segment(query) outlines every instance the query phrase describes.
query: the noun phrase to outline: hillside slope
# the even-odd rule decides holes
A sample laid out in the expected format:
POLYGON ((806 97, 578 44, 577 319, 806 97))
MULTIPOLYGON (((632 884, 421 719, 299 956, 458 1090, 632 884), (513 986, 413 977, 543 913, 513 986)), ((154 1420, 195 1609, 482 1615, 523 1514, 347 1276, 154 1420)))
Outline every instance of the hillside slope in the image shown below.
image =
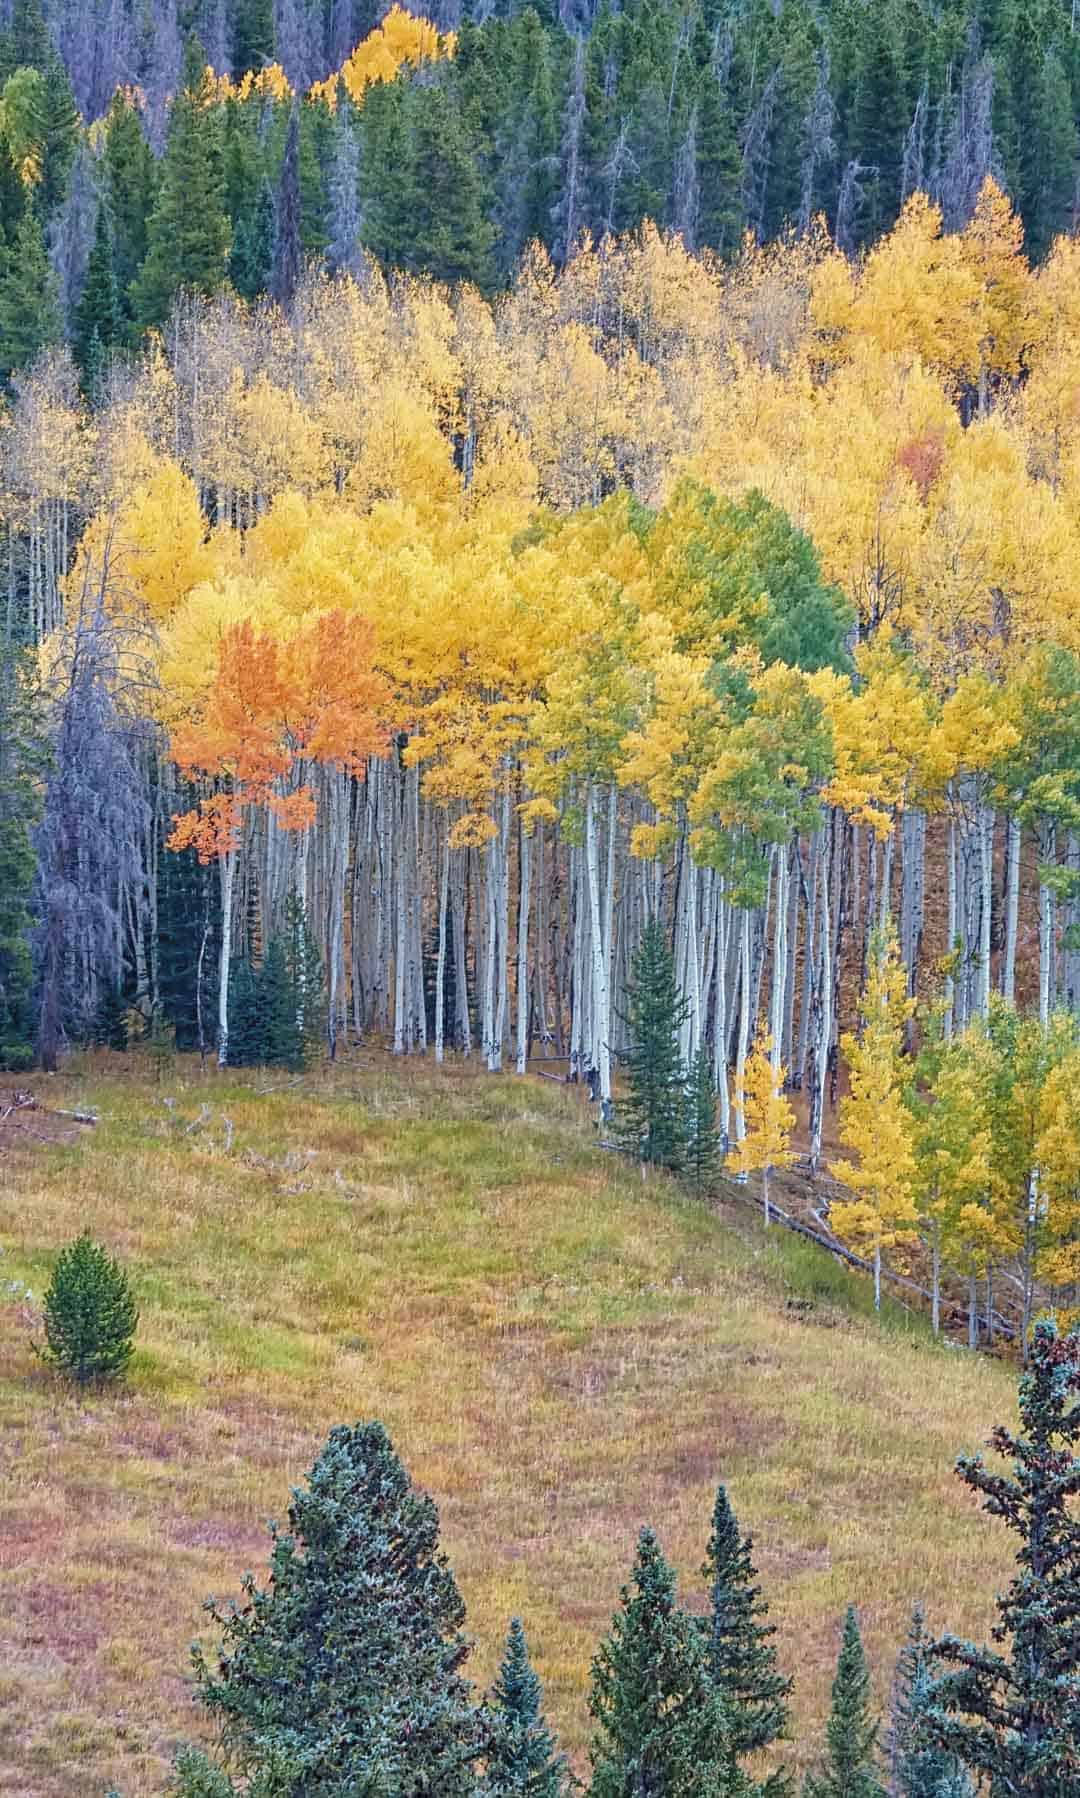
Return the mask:
POLYGON ((755 1534, 785 1664, 795 1675, 801 1764, 816 1748, 843 1604, 858 1599, 882 1695, 912 1599, 926 1597, 933 1621, 982 1631, 1008 1548, 976 1513, 949 1469, 957 1449, 974 1446, 1013 1404, 1010 1370, 932 1345, 919 1324, 868 1318, 864 1285, 817 1252, 738 1213, 713 1213, 599 1151, 573 1096, 551 1085, 397 1064, 375 1054, 299 1085, 207 1079, 183 1062, 155 1087, 117 1059, 39 1085, 50 1107, 99 1108, 97 1128, 28 1129, 0 1144, 0 1454, 6 1477, 0 1580, 0 1793, 88 1798, 114 1781, 128 1798, 161 1790, 173 1745, 198 1727, 185 1684, 187 1650, 207 1592, 235 1593, 243 1570, 265 1565, 265 1528, 333 1422, 376 1414, 387 1422, 414 1475, 435 1494, 477 1642, 473 1677, 488 1680, 509 1615, 526 1617, 554 1719, 583 1765, 588 1665, 645 1519, 656 1525, 693 1601, 717 1477, 755 1534), (140 1350, 127 1391, 79 1403, 36 1364, 31 1345, 35 1308, 10 1287, 25 1281, 39 1300, 56 1248, 87 1224, 130 1264, 141 1304, 140 1350))

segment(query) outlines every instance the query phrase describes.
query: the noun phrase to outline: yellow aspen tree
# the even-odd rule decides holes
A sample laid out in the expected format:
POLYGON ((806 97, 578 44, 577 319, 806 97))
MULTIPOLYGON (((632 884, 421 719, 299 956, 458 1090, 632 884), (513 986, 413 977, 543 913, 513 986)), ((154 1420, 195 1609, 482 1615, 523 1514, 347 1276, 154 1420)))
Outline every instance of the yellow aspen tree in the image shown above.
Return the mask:
POLYGON ((794 1111, 783 1090, 787 1070, 775 1065, 771 1032, 761 1028, 746 1062, 741 1082, 736 1089, 736 1111, 742 1122, 742 1132, 732 1151, 731 1164, 740 1177, 756 1171, 761 1173, 766 1227, 771 1223, 769 1177, 772 1170, 790 1166, 796 1157, 789 1143, 795 1122, 794 1111))
POLYGON ((848 1033, 840 1040, 849 1071, 850 1089, 840 1106, 840 1134, 851 1159, 831 1163, 830 1172, 853 1196, 833 1203, 830 1214, 832 1228, 843 1243, 873 1256, 875 1308, 880 1310, 882 1249, 911 1240, 917 1230, 916 1169, 911 1115, 905 1103, 906 1070, 903 1057, 904 1026, 914 1006, 906 994, 906 972, 900 959, 895 934, 891 927, 871 937, 868 976, 861 1006, 861 1028, 858 1034, 848 1033))

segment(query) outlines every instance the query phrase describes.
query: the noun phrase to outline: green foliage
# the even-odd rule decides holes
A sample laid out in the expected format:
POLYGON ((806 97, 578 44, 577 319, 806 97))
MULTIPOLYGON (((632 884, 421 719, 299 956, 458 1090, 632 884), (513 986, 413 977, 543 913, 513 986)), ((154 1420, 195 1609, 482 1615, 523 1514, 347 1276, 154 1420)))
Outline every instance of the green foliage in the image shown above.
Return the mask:
POLYGON ((283 932, 269 941, 260 966, 245 957, 238 959, 231 970, 229 1012, 229 1060, 231 1065, 266 1065, 302 1069, 313 1059, 321 1043, 326 1023, 325 993, 318 949, 308 927, 302 902, 293 895, 286 903, 283 932))
POLYGON ((889 1737, 889 1762, 895 1798, 974 1798, 973 1786, 957 1757, 928 1740, 926 1718, 933 1699, 934 1682, 922 1606, 915 1606, 907 1641, 898 1659, 894 1684, 889 1737))
POLYGON ((189 46, 185 67, 185 86, 173 103, 157 199, 147 227, 147 254, 131 294, 136 321, 145 326, 161 324, 181 288, 209 295, 223 285, 227 274, 231 235, 224 197, 221 118, 213 102, 202 51, 194 40, 189 46))
POLYGON ((675 1579, 652 1530, 642 1530, 630 1583, 622 1589, 620 1607, 594 1661, 590 1711, 598 1727, 592 1750, 593 1775, 589 1798, 735 1798, 749 1789, 735 1764, 729 1721, 722 1698, 712 1682, 700 1626, 676 1605, 675 1579))
POLYGON ((80 1384, 116 1377, 125 1372, 133 1351, 138 1314, 124 1269, 86 1232, 60 1253, 43 1303, 46 1346, 39 1351, 43 1359, 80 1384))
POLYGON ((503 1663, 489 1700, 491 1735, 481 1789, 485 1798, 559 1798, 565 1782, 565 1761, 556 1751, 555 1738, 543 1718, 541 1684, 530 1662, 524 1629, 519 1618, 511 1621, 503 1663))
MULTIPOLYGON (((444 1798, 472 1798, 485 1732, 461 1671, 469 1646, 461 1631, 465 1610, 452 1574, 438 1547, 438 1514, 431 1499, 415 1490, 382 1425, 362 1423, 333 1430, 302 1488, 294 1489, 286 1533, 274 1528, 269 1582, 262 1588, 248 1575, 240 1607, 207 1606, 223 1637, 213 1661, 193 1651, 199 1694, 226 1746, 229 1768, 250 1791, 334 1798, 343 1793, 438 1793, 444 1798)), ((202 1786, 190 1783, 200 1764, 189 1757, 188 1795, 216 1793, 201 1762, 202 1786)))
POLYGON ((243 214, 235 230, 230 261, 230 276, 233 284, 243 297, 250 300, 267 291, 274 263, 275 243, 275 204, 273 191, 268 180, 264 176, 251 209, 243 214))
MULTIPOLYGON (((757 1753, 785 1735, 789 1719, 787 1702, 793 1683, 778 1672, 773 1642, 774 1628, 763 1621, 768 1613, 752 1559, 752 1536, 741 1534, 724 1485, 718 1486, 703 1573, 709 1588, 710 1610, 701 1625, 711 1679, 726 1703, 733 1748, 740 1757, 757 1753)), ((768 1783, 769 1798, 779 1798, 790 1789, 790 1780, 781 1774, 768 1783)))
POLYGON ((17 226, 13 246, 5 253, 0 270, 0 378, 8 382, 13 373, 28 366, 45 346, 60 341, 62 331, 55 275, 47 257, 41 225, 35 213, 27 208, 17 226))
POLYGON ((1069 1798, 1080 1779, 1080 1679, 1075 1647, 1080 1629, 1080 1526, 1073 1507, 1080 1485, 1080 1401, 1080 1336, 1059 1334, 1053 1321, 1043 1321, 1033 1329, 1028 1368, 1019 1385, 1020 1431, 997 1427, 989 1445, 1013 1466, 1010 1474, 988 1469, 981 1455, 961 1457, 956 1468, 963 1482, 982 1497, 984 1510, 1003 1519, 1019 1538, 1016 1576, 997 1602, 999 1620, 993 1635, 1002 1648, 977 1647, 948 1634, 933 1642, 932 1651, 945 1670, 935 1686, 926 1720, 927 1736, 997 1791, 1021 1798, 1069 1798))
POLYGON ((72 349, 81 374, 83 389, 90 399, 96 397, 109 355, 123 340, 124 318, 116 276, 115 253, 112 228, 107 203, 100 206, 83 292, 75 312, 72 349))
POLYGON ((619 1142, 643 1161, 672 1169, 682 1166, 686 1147, 685 1074, 677 1037, 689 1008, 678 987, 673 959, 661 924, 654 920, 647 925, 633 959, 627 990, 627 1010, 622 1019, 628 1042, 620 1057, 628 1091, 617 1101, 616 1130, 619 1142))
POLYGON ((157 170, 139 110, 122 94, 115 95, 105 119, 103 166, 105 185, 102 202, 107 205, 111 230, 116 288, 128 337, 132 336, 134 324, 132 288, 147 253, 148 229, 157 189, 157 170))
POLYGON ((717 1121, 717 1097, 710 1050, 703 1042, 692 1061, 686 1078, 684 1171, 699 1196, 711 1189, 722 1159, 721 1139, 717 1121))
POLYGON ((871 1683, 854 1607, 850 1606, 846 1613, 836 1675, 832 1687, 832 1707, 827 1726, 827 1757, 820 1772, 806 1776, 803 1798, 887 1798, 876 1768, 877 1723, 871 1715, 871 1683))
POLYGON ((30 903, 36 867, 31 831, 39 813, 38 780, 45 761, 44 727, 29 658, 0 642, 0 1069, 22 1070, 33 1060, 32 969, 29 935, 32 921, 30 903))

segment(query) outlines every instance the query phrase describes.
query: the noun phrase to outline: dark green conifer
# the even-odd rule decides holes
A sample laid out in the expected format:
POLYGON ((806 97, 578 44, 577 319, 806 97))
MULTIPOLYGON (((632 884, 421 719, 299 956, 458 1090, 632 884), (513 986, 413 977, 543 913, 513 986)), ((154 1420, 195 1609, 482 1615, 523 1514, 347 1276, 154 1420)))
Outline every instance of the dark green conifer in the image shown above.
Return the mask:
POLYGON ((991 1515, 1002 1518, 1019 1538, 1017 1573, 1006 1592, 997 1598, 996 1648, 978 1647, 947 1634, 933 1643, 933 1654, 944 1667, 926 1717, 929 1739, 958 1757, 975 1779, 1012 1798, 1071 1798, 1080 1787, 1080 1674, 1076 1655, 1080 1631, 1080 1527, 1073 1506, 1080 1489, 1080 1335, 1060 1335, 1053 1321, 1039 1321, 1032 1334, 1028 1366, 1019 1385, 1020 1431, 996 1427, 989 1445, 1013 1466, 1008 1474, 987 1467, 981 1455, 961 1457, 957 1471, 991 1515))
MULTIPOLYGON (((775 1628, 763 1621, 769 1615, 752 1559, 753 1538, 741 1534, 724 1485, 717 1490, 703 1574, 709 1589, 710 1611, 701 1624, 710 1674, 726 1703, 734 1750, 740 1757, 758 1753, 786 1735, 789 1720, 788 1701, 793 1683, 778 1671, 774 1643, 775 1628)), ((779 1798, 790 1789, 790 1779, 778 1775, 767 1788, 771 1798, 779 1798)))
POLYGON ((46 60, 43 72, 42 109, 40 122, 41 174, 35 198, 44 220, 48 221, 64 200, 81 129, 81 119, 70 80, 63 62, 58 53, 53 50, 46 60))
POLYGON ((915 1607, 907 1640, 898 1659, 894 1682, 887 1753, 895 1798, 974 1798, 974 1789, 958 1758, 927 1739, 926 1717, 933 1700, 934 1681, 930 1663, 930 1646, 921 1605, 915 1607))
MULTIPOLYGON (((438 1514, 432 1499, 414 1489, 382 1425, 372 1422, 334 1429, 303 1486, 294 1490, 285 1533, 274 1527, 269 1581, 262 1588, 248 1575, 240 1607, 207 1606, 223 1637, 212 1660, 197 1649, 193 1658, 200 1699, 229 1747, 229 1767, 249 1789, 314 1798, 341 1798, 342 1793, 431 1793, 443 1798, 473 1798, 486 1732, 461 1670, 470 1646, 461 1632, 465 1608, 438 1540, 438 1514)), ((180 1790, 214 1792, 207 1757, 188 1753, 180 1790)))
POLYGON ((139 324, 146 326, 162 323, 176 294, 183 288, 210 295, 226 280, 231 232, 224 205, 220 111, 213 100, 206 71, 205 57, 196 39, 191 39, 186 52, 184 86, 173 102, 158 194, 149 222, 147 255, 133 288, 133 307, 139 324))
POLYGON ((702 1634, 695 1621, 677 1607, 674 1576, 651 1529, 642 1530, 630 1583, 622 1589, 620 1607, 593 1663, 590 1711, 598 1727, 592 1749, 593 1775, 589 1798, 742 1798, 748 1788, 736 1765, 725 1704, 710 1677, 702 1634))
POLYGON ((541 1684, 531 1664, 523 1624, 516 1617, 511 1623, 501 1670, 490 1697, 491 1737, 482 1784, 483 1798, 559 1798, 565 1779, 565 1761, 557 1751, 555 1739, 543 1718, 541 1684))
POLYGON ((886 1798, 886 1792, 877 1772, 876 1757, 878 1725, 871 1713, 871 1683, 854 1606, 849 1606, 845 1618, 836 1675, 832 1687, 832 1707, 827 1726, 827 1755, 821 1771, 807 1776, 803 1798, 886 1798))
POLYGON ((55 275, 46 253, 41 225, 34 211, 28 208, 19 222, 12 247, 4 254, 0 274, 0 379, 8 381, 13 373, 27 366, 46 345, 59 342, 63 333, 55 275))
POLYGON ((107 204, 112 233, 115 279, 127 336, 131 337, 133 324, 131 289, 146 257, 149 223, 156 196, 157 169, 139 110, 123 93, 116 93, 106 114, 103 161, 105 183, 104 200, 107 204))
POLYGON ((82 377, 83 390, 91 400, 95 399, 109 354, 121 343, 124 331, 124 320, 116 279, 113 235, 107 202, 103 201, 100 206, 82 295, 76 308, 73 321, 72 349, 82 377))
POLYGON ((252 300, 268 290, 274 265, 275 245, 275 197, 268 179, 263 177, 254 204, 236 227, 230 261, 230 279, 237 290, 245 299, 252 300))
POLYGON ((627 1010, 622 1020, 628 1041, 620 1056, 628 1092, 618 1100, 616 1119, 617 1138, 628 1151, 637 1154, 642 1161, 674 1169, 682 1166, 686 1143, 685 1074, 677 1036, 689 1011, 677 984, 673 959, 661 924, 654 920, 648 924, 633 959, 627 991, 627 1010))
POLYGON ((81 1384, 123 1374, 132 1356, 138 1314, 124 1270, 86 1232, 60 1253, 44 1301, 45 1346, 39 1349, 43 1359, 81 1384))
POLYGON ((232 61, 235 74, 239 77, 251 70, 258 71, 274 61, 275 45, 273 0, 236 0, 233 17, 232 61))

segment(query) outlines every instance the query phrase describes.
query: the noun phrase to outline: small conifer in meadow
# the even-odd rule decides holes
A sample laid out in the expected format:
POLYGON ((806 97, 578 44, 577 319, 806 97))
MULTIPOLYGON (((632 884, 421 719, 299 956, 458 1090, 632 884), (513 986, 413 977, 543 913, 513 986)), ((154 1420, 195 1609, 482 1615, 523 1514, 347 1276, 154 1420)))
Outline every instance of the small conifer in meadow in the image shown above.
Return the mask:
POLYGON ((45 1346, 39 1349, 43 1359, 80 1384, 116 1377, 125 1372, 133 1352, 138 1313, 124 1269, 86 1232, 60 1253, 44 1302, 45 1346))
POLYGON ((879 1777, 876 1757, 878 1725, 871 1711, 871 1682, 854 1606, 847 1607, 836 1673, 832 1688, 832 1705, 826 1733, 828 1754, 820 1771, 807 1776, 803 1798, 886 1798, 886 1790, 879 1777))
MULTIPOLYGON (((710 1612, 701 1623, 711 1678, 726 1703, 733 1744, 738 1756, 754 1755, 784 1736, 789 1718, 787 1702, 793 1682, 779 1672, 773 1643, 774 1627, 764 1621, 768 1612, 752 1559, 753 1538, 742 1534, 723 1484, 717 1490, 703 1574, 709 1587, 710 1612)), ((777 1772, 765 1786, 770 1798, 781 1798, 790 1788, 789 1776, 777 1772)))
POLYGON ((921 1606, 915 1606, 908 1636, 897 1662, 892 1701, 888 1747, 890 1773, 896 1798, 973 1798, 974 1788, 958 1757, 930 1740, 926 1729, 929 1710, 934 1701, 934 1678, 930 1657, 930 1645, 921 1606))
POLYGON ((555 1739, 543 1716, 541 1684, 530 1660, 524 1628, 519 1618, 511 1621, 504 1658, 490 1700, 491 1740, 482 1787, 484 1798, 559 1798, 565 1779, 565 1760, 557 1752, 555 1739))

